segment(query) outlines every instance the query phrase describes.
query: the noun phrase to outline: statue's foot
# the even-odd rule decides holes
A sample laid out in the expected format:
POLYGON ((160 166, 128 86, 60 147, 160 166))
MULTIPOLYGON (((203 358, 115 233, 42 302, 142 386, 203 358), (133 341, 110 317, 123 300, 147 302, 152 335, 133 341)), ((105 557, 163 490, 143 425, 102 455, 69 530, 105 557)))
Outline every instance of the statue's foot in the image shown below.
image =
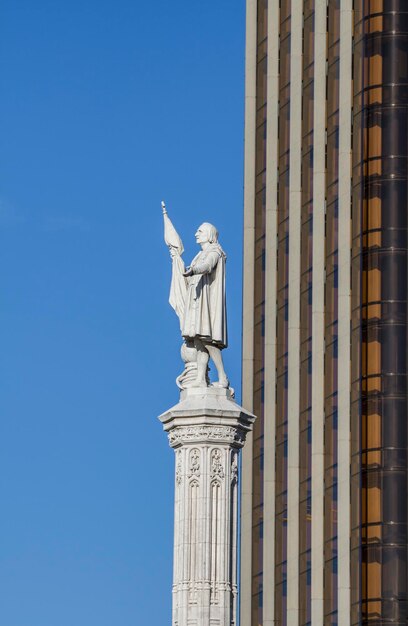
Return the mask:
POLYGON ((220 377, 219 381, 214 383, 213 386, 221 388, 226 388, 226 390, 229 386, 229 381, 227 377, 226 376, 221 378, 220 377))

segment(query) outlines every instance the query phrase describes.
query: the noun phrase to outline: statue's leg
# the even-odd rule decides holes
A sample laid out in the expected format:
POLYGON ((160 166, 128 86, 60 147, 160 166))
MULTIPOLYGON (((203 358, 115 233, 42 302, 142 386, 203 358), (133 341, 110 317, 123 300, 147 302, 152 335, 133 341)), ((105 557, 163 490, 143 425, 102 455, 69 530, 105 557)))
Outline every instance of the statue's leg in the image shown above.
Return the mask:
POLYGON ((214 363, 217 370, 218 376, 218 386, 228 389, 229 383, 224 367, 221 350, 217 347, 211 344, 205 344, 210 356, 214 363))
POLYGON ((197 387, 207 387, 207 382, 206 377, 209 358, 209 353, 206 348, 204 344, 197 336, 194 340, 194 344, 196 348, 197 352, 197 378, 195 382, 192 386, 197 387))

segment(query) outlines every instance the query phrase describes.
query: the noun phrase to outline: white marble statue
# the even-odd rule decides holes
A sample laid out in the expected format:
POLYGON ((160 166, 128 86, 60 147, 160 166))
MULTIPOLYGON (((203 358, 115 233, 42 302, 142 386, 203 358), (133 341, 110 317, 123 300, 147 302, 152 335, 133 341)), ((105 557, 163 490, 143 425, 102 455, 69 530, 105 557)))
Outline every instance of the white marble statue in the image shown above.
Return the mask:
POLYGON ((169 302, 179 317, 181 332, 185 342, 182 348, 182 357, 186 364, 184 372, 176 379, 180 388, 208 386, 208 362, 211 357, 218 374, 218 381, 213 386, 228 388, 229 382, 225 372, 221 352, 227 345, 227 330, 225 284, 225 270, 226 256, 218 241, 218 230, 210 223, 204 223, 196 230, 195 239, 202 249, 186 269, 181 256, 184 250, 182 242, 168 216, 164 202, 162 202, 165 232, 164 237, 172 259, 172 277, 169 302))

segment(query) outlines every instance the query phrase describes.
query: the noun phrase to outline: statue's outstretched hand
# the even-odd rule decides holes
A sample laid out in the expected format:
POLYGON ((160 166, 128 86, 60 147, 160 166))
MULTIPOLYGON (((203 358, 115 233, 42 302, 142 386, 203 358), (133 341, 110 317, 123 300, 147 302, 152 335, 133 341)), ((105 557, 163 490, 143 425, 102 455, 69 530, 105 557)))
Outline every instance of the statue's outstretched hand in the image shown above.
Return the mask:
POLYGON ((186 277, 192 276, 193 275, 193 271, 191 267, 187 267, 185 271, 184 273, 183 271, 183 276, 186 277))

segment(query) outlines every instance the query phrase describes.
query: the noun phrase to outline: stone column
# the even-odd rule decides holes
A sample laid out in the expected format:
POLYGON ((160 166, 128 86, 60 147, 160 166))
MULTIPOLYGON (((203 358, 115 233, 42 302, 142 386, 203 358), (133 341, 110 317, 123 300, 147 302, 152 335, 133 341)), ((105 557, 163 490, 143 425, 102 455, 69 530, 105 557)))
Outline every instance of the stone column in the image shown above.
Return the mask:
POLYGON ((159 417, 164 429, 168 434, 170 446, 175 450, 175 512, 174 535, 173 610, 172 626, 236 626, 237 576, 238 473, 238 454, 244 443, 247 432, 251 430, 255 417, 235 403, 230 390, 214 387, 185 389, 181 393, 180 402, 159 417))

